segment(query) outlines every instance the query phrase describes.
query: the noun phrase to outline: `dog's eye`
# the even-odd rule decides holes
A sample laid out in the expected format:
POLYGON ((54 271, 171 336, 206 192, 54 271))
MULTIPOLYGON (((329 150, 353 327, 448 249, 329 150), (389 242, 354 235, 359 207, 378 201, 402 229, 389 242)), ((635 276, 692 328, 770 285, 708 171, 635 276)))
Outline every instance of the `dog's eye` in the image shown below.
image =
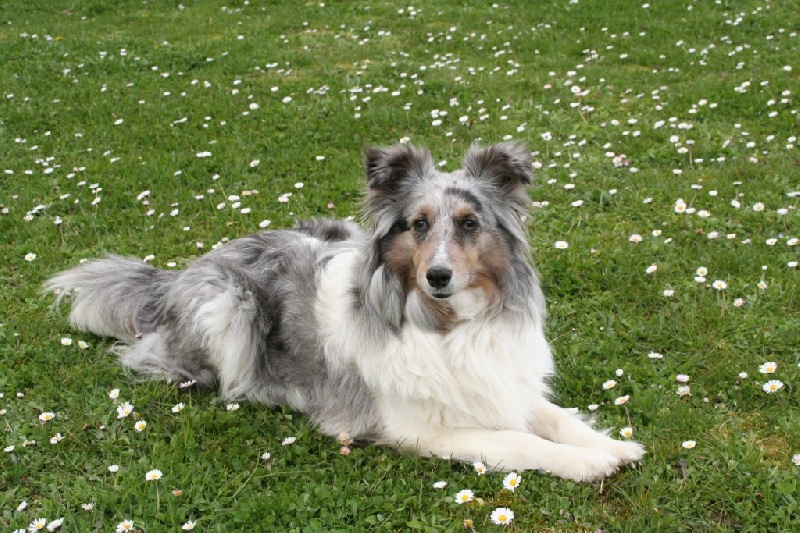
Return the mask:
POLYGON ((466 232, 471 233, 475 232, 478 228, 478 224, 476 220, 469 218, 462 220, 461 227, 466 232))
POLYGON ((413 227, 415 231, 419 232, 423 232, 427 230, 429 226, 429 224, 427 220, 423 218, 424 219, 419 219, 413 222, 413 227))

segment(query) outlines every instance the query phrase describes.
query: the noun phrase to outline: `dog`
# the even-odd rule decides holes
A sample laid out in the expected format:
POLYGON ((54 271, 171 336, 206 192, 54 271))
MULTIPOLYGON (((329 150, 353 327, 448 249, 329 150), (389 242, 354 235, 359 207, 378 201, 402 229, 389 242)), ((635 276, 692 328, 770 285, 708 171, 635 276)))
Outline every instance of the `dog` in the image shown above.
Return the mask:
POLYGON ((114 256, 88 262, 53 276, 44 289, 73 298, 69 322, 75 328, 122 341, 113 349, 124 365, 151 376, 218 387, 222 397, 283 405, 305 413, 322 433, 336 438, 341 435, 448 459, 485 463, 490 469, 535 470, 582 482, 608 477, 622 465, 640 460, 645 451, 637 442, 615 440, 595 430, 579 416, 550 402, 547 381, 555 369, 545 332, 545 300, 532 261, 524 222, 531 204, 526 190, 532 181, 532 159, 521 144, 506 142, 467 150, 461 170, 450 173, 439 172, 429 151, 406 144, 365 150, 366 184, 363 212, 371 227, 370 233, 349 221, 313 220, 290 230, 264 231, 232 241, 202 257, 182 271, 163 271, 137 260, 114 256))

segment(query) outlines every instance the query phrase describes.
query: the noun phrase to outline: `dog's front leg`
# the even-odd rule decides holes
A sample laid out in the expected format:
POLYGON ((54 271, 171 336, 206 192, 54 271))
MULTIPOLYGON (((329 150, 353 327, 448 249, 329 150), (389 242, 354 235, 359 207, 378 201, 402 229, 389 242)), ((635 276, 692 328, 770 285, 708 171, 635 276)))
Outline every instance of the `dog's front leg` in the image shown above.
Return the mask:
POLYGON ((593 429, 577 414, 548 402, 544 401, 536 405, 529 426, 532 433, 551 441, 563 444, 596 449, 602 449, 616 457, 621 464, 637 461, 645 454, 644 448, 636 442, 615 440, 600 432, 593 429))
POLYGON ((603 448, 589 448, 556 443, 526 432, 507 430, 452 428, 438 428, 424 435, 406 437, 399 442, 402 447, 414 449, 424 455, 434 455, 448 459, 454 459, 472 462, 483 461, 488 467, 506 470, 537 470, 551 473, 560 477, 580 481, 588 481, 605 477, 613 473, 620 464, 619 458, 603 448))

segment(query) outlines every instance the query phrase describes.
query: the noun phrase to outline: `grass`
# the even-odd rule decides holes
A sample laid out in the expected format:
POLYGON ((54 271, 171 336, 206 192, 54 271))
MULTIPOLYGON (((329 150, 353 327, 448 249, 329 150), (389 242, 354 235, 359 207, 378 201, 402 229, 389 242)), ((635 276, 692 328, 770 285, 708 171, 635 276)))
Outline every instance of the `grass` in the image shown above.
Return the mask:
POLYGON ((5 430, 0 441, 0 529, 26 528, 37 518, 64 518, 61 531, 111 531, 127 519, 141 532, 176 530, 192 519, 204 531, 460 531, 468 518, 479 531, 498 529, 488 518, 496 507, 514 511, 509 531, 784 531, 800 529, 798 490, 800 351, 798 256, 798 103, 800 42, 793 3, 750 0, 635 2, 419 2, 414 9, 389 2, 108 2, 96 0, 59 3, 11 0, 0 9, 0 80, 0 253, 0 355, 0 420, 5 430), (470 465, 407 456, 391 450, 355 445, 347 456, 295 412, 245 403, 230 411, 212 392, 141 380, 122 369, 106 351, 112 341, 73 332, 38 287, 45 278, 79 260, 114 252, 144 258, 163 268, 180 268, 219 242, 269 227, 290 227, 296 217, 358 215, 363 146, 393 144, 403 137, 430 148, 446 169, 455 169, 468 144, 514 138, 529 145, 540 165, 532 192, 531 242, 549 301, 548 329, 557 358, 556 400, 585 412, 595 404, 597 423, 616 434, 627 425, 649 451, 642 463, 600 483, 580 484, 526 472, 516 492, 504 491, 500 472, 478 476, 470 465), (689 375, 690 396, 676 395, 678 374, 689 375), (134 405, 134 415, 118 419, 115 407, 123 400, 134 405), (454 494, 472 489, 476 500, 456 505, 454 494), (784 388, 768 395, 761 386, 774 377, 784 388), (776 361, 775 374, 762 375, 759 366, 776 361), (144 480, 152 468, 164 472, 158 481, 144 480), (700 266, 707 268, 706 282, 694 280, 700 266), (148 423, 141 433, 133 428, 137 418, 148 423), (679 198, 690 208, 676 213, 679 198))

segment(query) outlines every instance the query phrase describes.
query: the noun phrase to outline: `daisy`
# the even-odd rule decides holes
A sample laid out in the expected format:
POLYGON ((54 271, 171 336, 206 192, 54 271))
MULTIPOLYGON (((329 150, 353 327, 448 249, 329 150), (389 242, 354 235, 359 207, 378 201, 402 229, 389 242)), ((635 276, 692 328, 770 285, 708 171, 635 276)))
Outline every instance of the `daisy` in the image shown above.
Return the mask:
POLYGON ((620 430, 620 435, 625 438, 630 438, 632 435, 633 431, 631 427, 625 427, 620 430))
POLYGON ((614 388, 617 383, 615 380, 608 380, 602 384, 602 388, 606 390, 610 390, 610 389, 614 388))
POLYGON ((473 500, 474 494, 470 489, 465 489, 458 492, 455 497, 456 503, 461 504, 468 502, 473 500))
POLYGON ((642 236, 639 234, 633 234, 629 237, 628 241, 634 243, 638 243, 643 240, 642 236))
POLYGON ((83 350, 89 347, 89 344, 86 342, 82 340, 78 341, 78 347, 83 350))
POLYGON ((783 388, 783 383, 779 380, 770 380, 763 385, 762 389, 767 393, 772 393, 777 391, 783 388))
POLYGON ((296 437, 285 437, 287 438, 283 439, 282 444, 284 446, 293 444, 296 440, 296 437))
POLYGON ((749 375, 745 372, 740 372, 738 375, 739 378, 742 379, 746 379, 748 376, 749 375))
POLYGON ((115 464, 114 464, 107 466, 108 471, 112 473, 117 473, 119 469, 119 466, 115 464))
POLYGON ((52 521, 47 525, 47 530, 51 532, 54 531, 63 525, 64 519, 63 517, 52 521))
POLYGON ((712 287, 718 290, 719 291, 723 290, 727 288, 727 283, 721 280, 716 280, 712 283, 712 287))
POLYGON ((133 411, 133 407, 130 403, 126 402, 121 405, 117 407, 117 417, 121 419, 121 418, 125 418, 130 415, 133 411))
POLYGON ((94 502, 88 502, 90 503, 85 503, 81 504, 81 506, 83 510, 89 512, 93 511, 94 506, 94 502))
POLYGON ((182 530, 192 530, 195 528, 196 522, 191 520, 188 521, 182 525, 182 530))
POLYGON ((705 277, 708 273, 708 269, 706 267, 702 266, 696 269, 696 275, 701 277, 705 277))
POLYGON ((71 338, 67 337, 63 337, 62 339, 61 337, 60 343, 64 346, 71 346, 73 341, 72 340, 71 338))
POLYGON ((226 405, 226 410, 229 411, 234 411, 238 410, 240 406, 239 405, 238 403, 230 403, 226 405))
POLYGON ((55 415, 51 412, 43 412, 38 416, 39 420, 43 422, 47 422, 53 419, 55 415))
POLYGON ((477 462, 473 463, 473 465, 475 472, 479 475, 483 475, 486 473, 486 469, 485 465, 481 462, 477 462))
POLYGON ((145 420, 140 420, 135 423, 134 428, 135 426, 136 431, 140 432, 144 430, 146 428, 147 424, 145 420))
POLYGON ((133 520, 125 520, 117 524, 116 529, 116 533, 121 533, 130 532, 135 530, 135 526, 133 520))
POLYGON ((647 268, 645 272, 648 274, 652 274, 652 273, 656 272, 657 268, 658 268, 657 265, 653 264, 647 268))
POLYGON ((261 456, 261 458, 263 461, 267 461, 271 459, 271 453, 267 452, 264 452, 261 456))
POLYGON ((447 482, 445 481, 438 481, 433 484, 433 488, 438 489, 443 489, 447 486, 447 482))
POLYGON ((30 262, 34 261, 37 257, 38 256, 34 253, 27 253, 24 257, 26 261, 30 262))
POLYGON ((678 374, 675 378, 677 382, 682 383, 686 383, 690 380, 690 376, 683 374, 678 374))
POLYGON ((792 458, 792 463, 797 466, 800 466, 800 452, 799 454, 795 454, 792 458))
POLYGON ((109 398, 113 400, 115 400, 119 397, 120 391, 120 389, 116 388, 111 390, 108 393, 109 398))
POLYGON ((156 481, 160 479, 163 475, 163 474, 159 469, 154 469, 147 472, 145 478, 146 476, 146 481, 156 481))
POLYGON ((566 241, 556 241, 554 244, 555 248, 560 249, 567 249, 569 245, 568 244, 566 241))
POLYGON ((680 397, 689 396, 691 396, 690 386, 683 385, 685 386, 679 386, 676 392, 680 397))
POLYGON ((623 405, 627 403, 629 401, 630 397, 629 395, 625 395, 615 399, 614 404, 620 406, 618 405, 623 405))
POLYGON ((649 352, 648 354, 648 358, 653 359, 663 359, 663 355, 659 353, 653 352, 649 352))
POLYGON ((587 409, 590 411, 596 411, 599 407, 599 405, 597 404, 591 404, 587 406, 587 409))
POLYGON ((51 437, 50 442, 50 443, 54 445, 59 443, 62 439, 63 441, 63 435, 62 437, 61 433, 57 433, 55 436, 51 437))
POLYGON ((28 527, 28 531, 32 532, 41 530, 45 529, 47 521, 45 518, 38 518, 32 521, 28 527))
POLYGON ((692 449, 696 447, 696 441, 692 440, 687 440, 682 443, 682 447, 686 449, 692 449))
POLYGON ((182 401, 171 408, 171 410, 173 413, 177 413, 181 411, 185 408, 185 405, 182 401))
POLYGON ((771 374, 776 372, 777 367, 777 363, 775 362, 767 362, 759 366, 759 372, 763 374, 771 374))
POLYGON ((10 445, 3 448, 3 450, 4 452, 9 453, 13 452, 15 449, 15 445, 10 445))
POLYGON ((501 507, 496 509, 491 513, 490 518, 493 523, 497 525, 508 525, 512 521, 514 517, 514 513, 510 509, 501 507))
POLYGON ((514 492, 521 482, 521 477, 515 472, 510 472, 503 480, 503 484, 504 488, 513 492, 514 492))

